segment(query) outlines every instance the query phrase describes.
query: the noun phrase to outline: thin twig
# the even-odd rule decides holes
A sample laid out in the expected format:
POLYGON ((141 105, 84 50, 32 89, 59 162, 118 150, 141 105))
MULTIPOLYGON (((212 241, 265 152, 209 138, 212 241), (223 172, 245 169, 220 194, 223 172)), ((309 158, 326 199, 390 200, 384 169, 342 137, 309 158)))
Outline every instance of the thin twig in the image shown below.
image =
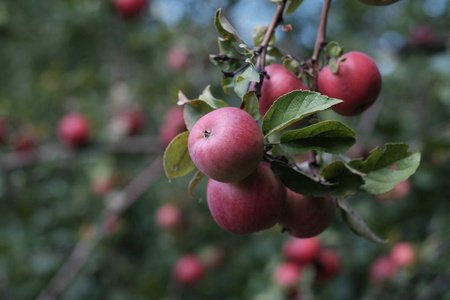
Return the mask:
POLYGON ((255 91, 258 98, 260 97, 261 93, 261 88, 264 78, 265 58, 266 60, 267 49, 270 41, 278 25, 283 24, 283 12, 287 2, 287 0, 283 0, 281 4, 277 8, 276 12, 269 26, 262 42, 258 47, 259 53, 256 63, 256 67, 260 74, 260 82, 255 85, 255 91))
POLYGON ((79 241, 66 261, 47 286, 38 296, 36 300, 56 300, 60 294, 62 294, 82 268, 87 261, 94 247, 102 237, 106 236, 106 231, 103 227, 104 221, 109 217, 113 215, 118 216, 121 214, 139 198, 154 182, 161 177, 163 173, 162 162, 162 158, 160 155, 140 173, 120 192, 114 195, 114 196, 100 215, 100 220, 92 231, 92 235, 83 238, 79 241))

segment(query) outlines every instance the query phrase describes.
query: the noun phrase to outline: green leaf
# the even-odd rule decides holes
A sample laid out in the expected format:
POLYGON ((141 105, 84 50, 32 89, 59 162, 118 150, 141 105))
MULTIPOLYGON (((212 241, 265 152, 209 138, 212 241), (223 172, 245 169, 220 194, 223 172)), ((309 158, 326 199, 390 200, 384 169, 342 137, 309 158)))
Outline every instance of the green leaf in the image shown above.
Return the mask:
POLYGON ((163 161, 164 168, 166 175, 169 179, 180 177, 185 175, 191 172, 196 168, 189 154, 187 141, 188 141, 189 132, 187 131, 182 133, 181 133, 174 138, 168 146, 165 151, 163 161))
POLYGON ((255 82, 260 82, 260 75, 255 66, 251 63, 249 63, 248 67, 239 75, 237 77, 237 82, 241 81, 245 79, 255 82))
POLYGON ((191 180, 189 184, 188 191, 189 196, 192 198, 194 198, 193 191, 196 186, 204 176, 204 174, 199 170, 198 169, 194 176, 191 180))
POLYGON ((216 29, 220 36, 233 42, 237 42, 242 43, 241 39, 239 37, 236 32, 236 31, 226 18, 224 17, 222 13, 222 9, 218 9, 216 13, 214 22, 215 24, 216 29))
POLYGON ((293 191, 301 194, 307 196, 323 197, 329 194, 333 186, 333 185, 325 182, 321 182, 306 174, 302 172, 295 170, 287 164, 283 162, 279 161, 271 161, 270 164, 273 171, 280 179, 284 185, 293 191))
POLYGON ((211 105, 204 101, 199 99, 194 99, 196 100, 191 100, 185 103, 184 108, 184 119, 188 130, 191 130, 192 128, 199 119, 204 115, 214 110, 214 109, 211 105))
POLYGON ((295 154, 310 150, 318 150, 330 153, 338 154, 347 151, 356 141, 354 131, 341 122, 332 120, 317 123, 300 129, 288 131, 282 134, 280 141, 281 141, 281 146, 289 153, 295 154))
POLYGON ((407 179, 413 174, 414 174, 420 163, 421 155, 419 151, 408 152, 409 145, 402 143, 389 143, 385 145, 385 150, 383 151, 378 148, 371 151, 369 156, 366 160, 360 159, 353 160, 348 163, 350 167, 360 172, 367 174, 364 179, 366 183, 361 187, 367 192, 373 194, 383 194, 393 189, 396 184, 407 179))
POLYGON ((367 239, 368 240, 377 243, 386 243, 387 241, 380 238, 372 232, 372 230, 368 227, 364 221, 353 209, 347 201, 343 198, 338 198, 337 201, 338 207, 340 208, 342 217, 350 229, 356 234, 367 239))
POLYGON ((359 0, 359 1, 369 5, 376 6, 384 6, 392 4, 400 0, 359 0))
POLYGON ((330 58, 328 63, 331 73, 335 74, 336 73, 337 73, 339 66, 339 62, 334 58, 330 58))
POLYGON ((218 37, 218 42, 219 50, 220 54, 224 54, 230 57, 238 58, 243 56, 243 54, 239 52, 239 51, 232 42, 226 39, 218 37))
MULTIPOLYGON (((268 29, 268 26, 264 25, 256 25, 253 30, 252 35, 253 43, 255 47, 260 45, 263 41, 266 33, 268 29)), ((275 34, 273 34, 270 39, 269 44, 273 44, 275 40, 275 34)))
POLYGON ((222 88, 225 94, 228 95, 229 95, 230 91, 230 89, 234 87, 234 78, 230 78, 229 77, 225 78, 222 78, 221 81, 222 88))
POLYGON ((210 90, 210 85, 208 85, 203 91, 201 95, 199 96, 199 100, 202 100, 209 104, 212 107, 216 109, 222 108, 224 107, 228 107, 228 105, 225 101, 217 99, 213 96, 210 90))
POLYGON ((288 70, 294 73, 295 73, 298 71, 299 67, 299 62, 291 57, 289 56, 284 56, 282 60, 283 62, 283 66, 288 70))
POLYGON ((291 13, 294 12, 303 1, 304 0, 288 0, 287 4, 286 5, 285 13, 286 15, 291 13))
POLYGON ((241 98, 246 94, 248 90, 250 85, 250 81, 242 77, 240 77, 238 81, 237 79, 234 85, 234 90, 237 95, 241 98))
POLYGON ((250 91, 245 94, 242 98, 242 103, 240 108, 242 109, 251 115, 256 121, 260 119, 259 104, 258 99, 255 93, 256 92, 250 91))
POLYGON ((338 58, 339 57, 343 54, 344 48, 340 46, 337 42, 333 41, 328 43, 325 49, 325 51, 328 57, 334 58, 338 58))
POLYGON ((297 90, 286 94, 277 99, 267 112, 263 120, 262 127, 263 133, 266 137, 291 125, 308 116, 320 111, 327 109, 336 104, 342 102, 342 100, 328 97, 312 91, 307 91, 297 90))
POLYGON ((320 175, 327 181, 331 183, 336 183, 337 185, 332 191, 333 195, 341 198, 356 194, 359 191, 360 187, 364 182, 363 178, 364 174, 358 172, 352 169, 345 164, 341 161, 334 161, 325 167, 322 171, 320 175))

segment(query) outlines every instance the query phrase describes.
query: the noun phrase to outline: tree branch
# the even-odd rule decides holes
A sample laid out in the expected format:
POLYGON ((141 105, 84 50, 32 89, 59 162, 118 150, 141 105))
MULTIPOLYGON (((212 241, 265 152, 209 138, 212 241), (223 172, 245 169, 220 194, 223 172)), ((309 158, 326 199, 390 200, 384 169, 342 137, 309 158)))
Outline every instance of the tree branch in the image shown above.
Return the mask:
POLYGON ((106 235, 107 231, 104 227, 105 221, 108 217, 120 215, 129 207, 163 174, 162 159, 160 155, 140 173, 120 192, 116 194, 107 196, 108 203, 100 215, 99 222, 94 226, 91 234, 81 238, 66 261, 50 282, 46 288, 37 296, 36 300, 55 300, 69 285, 82 268, 87 261, 94 247, 98 242, 102 238, 106 235))
POLYGON ((269 26, 262 42, 258 47, 259 54, 257 58, 256 64, 256 68, 260 74, 260 82, 255 84, 255 90, 258 100, 261 95, 261 89, 262 83, 264 79, 265 58, 267 53, 267 49, 270 41, 278 25, 283 24, 283 12, 287 2, 287 0, 283 0, 281 4, 277 8, 276 12, 273 19, 269 26))

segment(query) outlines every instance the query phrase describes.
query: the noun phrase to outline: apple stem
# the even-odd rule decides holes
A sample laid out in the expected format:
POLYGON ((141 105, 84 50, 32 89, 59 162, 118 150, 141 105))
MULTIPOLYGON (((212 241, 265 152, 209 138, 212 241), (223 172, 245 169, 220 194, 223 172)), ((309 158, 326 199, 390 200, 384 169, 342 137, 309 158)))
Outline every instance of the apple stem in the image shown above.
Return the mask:
POLYGON ((212 132, 210 130, 207 130, 203 131, 203 134, 204 138, 209 138, 211 136, 212 132))
POLYGON ((287 0, 283 0, 278 6, 274 16, 269 26, 262 42, 258 47, 256 51, 255 51, 258 56, 257 58, 256 65, 255 65, 260 74, 260 82, 255 84, 255 91, 256 95, 259 99, 261 95, 261 88, 265 75, 265 60, 268 46, 271 39, 276 29, 279 25, 283 23, 283 12, 287 2, 287 0))

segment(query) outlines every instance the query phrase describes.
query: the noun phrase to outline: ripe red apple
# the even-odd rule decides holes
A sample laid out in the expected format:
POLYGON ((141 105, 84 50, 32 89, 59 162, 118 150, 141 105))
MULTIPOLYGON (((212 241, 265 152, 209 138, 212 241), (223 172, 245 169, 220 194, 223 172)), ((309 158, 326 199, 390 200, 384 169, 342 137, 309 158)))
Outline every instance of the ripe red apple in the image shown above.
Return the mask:
POLYGON ((189 255, 182 256, 176 263, 173 270, 173 274, 178 283, 185 285, 193 285, 199 283, 205 275, 206 269, 203 264, 201 260, 196 256, 191 254, 187 254, 189 255))
POLYGON ((244 111, 233 107, 227 107, 215 110, 205 115, 198 120, 191 130, 188 139, 188 147, 189 153, 194 163, 200 171, 212 179, 222 182, 237 182, 247 177, 254 172, 263 156, 264 143, 261 131, 258 125, 251 115, 244 111))
POLYGON ((381 256, 374 260, 371 265, 369 274, 369 278, 372 283, 376 284, 380 284, 384 282, 393 278, 397 273, 398 268, 396 264, 387 256, 381 256))
POLYGON ((341 57, 347 59, 340 63, 338 71, 334 73, 331 72, 329 66, 325 66, 319 73, 318 78, 318 91, 322 94, 335 98, 345 101, 331 107, 332 109, 343 116, 354 116, 360 114, 372 105, 376 100, 381 90, 382 82, 381 76, 377 66, 371 57, 361 52, 354 51, 346 53, 341 57))
POLYGON ((207 200, 210 211, 214 219, 221 228, 230 232, 238 234, 249 234, 272 227, 278 220, 284 208, 286 193, 284 186, 271 170, 269 164, 265 162, 261 162, 253 173, 246 178, 238 182, 228 183, 221 182, 210 179, 207 188, 207 200))
POLYGON ((414 264, 415 260, 415 252, 414 248, 411 243, 407 242, 402 242, 397 244, 391 249, 390 256, 391 261, 395 263, 398 266, 410 266, 414 264))
POLYGON ((424 25, 419 26, 412 29, 409 33, 407 37, 407 40, 410 45, 415 46, 426 46, 431 44, 435 41, 436 37, 435 30, 433 27, 428 24, 424 24, 424 25))
POLYGON ((286 260, 295 262, 302 265, 314 262, 318 256, 321 248, 320 240, 316 236, 311 238, 303 239, 295 238, 291 238, 284 243, 283 248, 283 255, 286 260))
POLYGON ((278 223, 286 231, 292 236, 299 238, 307 238, 315 236, 321 233, 330 225, 334 218, 336 209, 336 205, 334 200, 331 196, 323 197, 307 197, 294 192, 287 187, 286 208, 278 223))
POLYGON ((319 254, 316 263, 316 277, 317 281, 323 283, 329 281, 337 275, 341 269, 341 262, 339 256, 335 250, 331 249, 322 249, 319 254))
POLYGON ((60 121, 58 128, 58 137, 61 142, 67 146, 75 148, 83 146, 88 142, 90 132, 90 128, 89 124, 87 120, 83 115, 76 113, 72 113, 63 117, 60 121))
POLYGON ((179 71, 184 69, 185 68, 188 61, 188 57, 185 49, 177 45, 172 45, 174 46, 171 46, 166 54, 166 64, 168 68, 174 71, 179 71))
POLYGON ((168 203, 161 206, 156 210, 155 217, 155 221, 156 223, 160 228, 169 230, 179 228, 182 224, 182 215, 180 209, 176 206, 172 204, 168 203))
POLYGON ((387 202, 399 200, 406 198, 410 193, 411 191, 411 184, 409 180, 410 179, 403 181, 394 186, 394 188, 386 193, 375 196, 380 200, 387 202))
MULTIPOLYGON (((309 88, 293 73, 285 68, 280 64, 273 64, 265 67, 265 70, 270 78, 264 78, 261 88, 261 95, 259 101, 259 108, 261 116, 264 116, 268 110, 277 99, 281 96, 292 91, 297 90, 309 90, 309 88)), ((254 81, 250 86, 249 90, 254 90, 255 86, 254 81)))
POLYGON ((160 143, 163 147, 167 147, 167 146, 178 134, 183 132, 187 130, 183 114, 183 107, 178 106, 174 106, 169 109, 166 113, 164 117, 163 121, 159 129, 159 137, 160 143))
POLYGON ((284 262, 276 267, 273 273, 273 277, 276 284, 280 287, 284 289, 293 289, 298 286, 301 274, 301 269, 299 265, 291 262, 284 262))
POLYGON ((118 13, 124 17, 127 18, 135 17, 141 13, 145 7, 148 1, 149 0, 113 0, 113 2, 118 13))

